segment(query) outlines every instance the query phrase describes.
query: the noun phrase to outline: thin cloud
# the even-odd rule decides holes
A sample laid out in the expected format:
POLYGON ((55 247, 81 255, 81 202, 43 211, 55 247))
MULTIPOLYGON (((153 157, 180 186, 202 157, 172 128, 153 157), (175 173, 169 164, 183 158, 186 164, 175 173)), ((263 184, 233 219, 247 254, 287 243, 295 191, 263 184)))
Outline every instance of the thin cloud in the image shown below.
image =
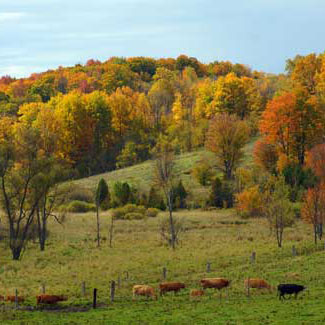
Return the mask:
POLYGON ((18 20, 26 16, 26 13, 22 12, 2 12, 4 13, 0 13, 0 23, 5 22, 18 20))

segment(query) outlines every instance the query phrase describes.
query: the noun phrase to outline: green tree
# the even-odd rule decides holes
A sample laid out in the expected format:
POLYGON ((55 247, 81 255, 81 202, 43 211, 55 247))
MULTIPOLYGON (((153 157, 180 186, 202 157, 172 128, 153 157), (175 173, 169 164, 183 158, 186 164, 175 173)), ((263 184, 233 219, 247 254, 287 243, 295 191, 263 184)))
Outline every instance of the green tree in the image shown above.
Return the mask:
POLYGON ((241 121, 236 115, 228 115, 226 112, 218 115, 210 122, 210 124, 207 136, 206 147, 211 151, 215 153, 219 164, 219 168, 223 171, 225 178, 229 180, 233 178, 233 174, 244 156, 243 147, 248 142, 249 136, 249 129, 245 121, 241 121))
POLYGON ((100 227, 99 212, 100 206, 105 200, 108 196, 109 195, 109 191, 108 186, 105 180, 102 177, 99 182, 97 187, 95 200, 96 206, 96 210, 97 230, 97 247, 101 246, 100 245, 100 227))

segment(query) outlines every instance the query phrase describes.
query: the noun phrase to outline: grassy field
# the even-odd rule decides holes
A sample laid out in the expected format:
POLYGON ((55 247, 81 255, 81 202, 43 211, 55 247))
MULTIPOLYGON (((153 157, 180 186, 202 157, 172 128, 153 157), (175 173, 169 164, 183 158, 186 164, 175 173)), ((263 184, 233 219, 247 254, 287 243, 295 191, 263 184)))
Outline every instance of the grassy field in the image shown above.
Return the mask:
POLYGON ((10 260, 9 250, 2 244, 0 250, 1 261, 0 270, 0 295, 13 294, 16 287, 27 299, 19 311, 11 310, 8 303, 3 303, 0 319, 1 324, 270 324, 323 324, 325 320, 324 308, 325 298, 325 279, 324 275, 325 253, 320 247, 315 251, 312 241, 312 231, 310 226, 298 222, 294 228, 286 230, 283 249, 277 249, 274 237, 270 236, 269 230, 264 220, 256 219, 242 220, 238 218, 233 210, 217 210, 208 212, 195 210, 176 212, 177 217, 183 218, 186 231, 182 236, 180 247, 174 252, 161 241, 158 229, 160 219, 167 216, 163 213, 156 218, 137 221, 117 221, 113 248, 109 248, 106 238, 110 216, 108 211, 102 215, 102 246, 98 249, 95 242, 95 217, 93 213, 69 215, 64 225, 55 224, 51 225, 51 236, 45 251, 40 253, 36 244, 30 243, 21 261, 15 262, 10 260), (303 293, 299 299, 279 302, 275 291, 271 293, 252 291, 250 299, 245 296, 243 282, 245 277, 263 277, 275 287, 278 283, 300 283, 309 286, 309 293, 303 293), (145 283, 157 287, 162 278, 162 267, 167 267, 167 280, 184 281, 189 287, 174 298, 172 294, 156 301, 139 300, 132 302, 132 285, 145 283), (220 302, 218 294, 211 293, 197 301, 189 301, 189 289, 199 287, 198 282, 201 278, 206 277, 223 276, 232 280, 228 299, 224 296, 220 302), (39 293, 41 284, 45 284, 47 294, 66 294, 70 300, 62 303, 62 310, 38 310, 35 297, 39 293), (117 279, 119 275, 122 279, 121 286, 116 293, 116 303, 109 305, 109 282, 117 279), (92 288, 98 288, 98 299, 100 307, 95 310, 91 310, 92 288), (249 258, 253 250, 257 253, 256 264, 251 264, 249 258), (81 293, 81 284, 85 280, 87 289, 85 298, 81 293), (298 256, 292 258, 291 249, 292 245, 297 246, 298 256), (211 262, 211 273, 206 273, 206 261, 211 262), (33 306, 33 311, 26 311, 27 306, 33 306), (130 278, 125 279, 127 270, 130 278))

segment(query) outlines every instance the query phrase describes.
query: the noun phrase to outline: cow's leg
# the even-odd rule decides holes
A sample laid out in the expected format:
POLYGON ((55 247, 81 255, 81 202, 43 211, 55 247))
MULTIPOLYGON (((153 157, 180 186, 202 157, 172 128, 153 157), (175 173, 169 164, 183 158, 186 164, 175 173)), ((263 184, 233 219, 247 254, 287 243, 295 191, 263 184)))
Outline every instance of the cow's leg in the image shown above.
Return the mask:
POLYGON ((295 299, 297 299, 297 292, 295 292, 295 299))

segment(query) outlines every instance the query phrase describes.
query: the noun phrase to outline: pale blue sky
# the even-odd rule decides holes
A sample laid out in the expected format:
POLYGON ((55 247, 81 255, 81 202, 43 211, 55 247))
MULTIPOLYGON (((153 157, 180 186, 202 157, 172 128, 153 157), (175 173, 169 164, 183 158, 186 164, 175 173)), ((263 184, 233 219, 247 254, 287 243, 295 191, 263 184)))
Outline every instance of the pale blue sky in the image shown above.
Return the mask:
POLYGON ((284 70, 285 60, 298 54, 319 53, 325 51, 325 0, 146 0, 0 0, 0 75, 26 76, 33 72, 38 72, 58 67, 84 63, 90 58, 105 60, 111 56, 128 56, 177 57, 180 53, 196 57, 203 62, 218 60, 226 60, 247 64, 254 69, 277 73, 284 70))

